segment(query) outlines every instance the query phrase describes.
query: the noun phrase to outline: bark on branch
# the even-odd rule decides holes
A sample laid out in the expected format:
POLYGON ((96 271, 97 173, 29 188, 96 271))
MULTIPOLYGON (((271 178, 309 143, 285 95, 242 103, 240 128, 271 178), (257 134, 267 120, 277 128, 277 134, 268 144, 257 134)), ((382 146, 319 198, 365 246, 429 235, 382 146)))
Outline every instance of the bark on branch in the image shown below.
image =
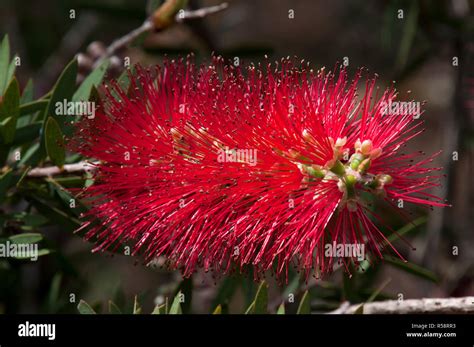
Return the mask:
MULTIPOLYGON (((382 301, 363 304, 363 314, 418 314, 422 313, 429 314, 474 314, 474 296, 469 297, 453 298, 435 298, 409 299, 401 301, 395 300, 382 301)), ((354 314, 361 304, 351 305, 347 302, 342 304, 340 308, 328 313, 333 314, 354 314)))
POLYGON ((80 172, 80 173, 92 171, 95 169, 94 163, 82 161, 77 163, 71 164, 67 164, 60 168, 57 166, 48 167, 40 168, 35 168, 29 171, 27 174, 28 177, 47 177, 65 173, 73 173, 80 172))

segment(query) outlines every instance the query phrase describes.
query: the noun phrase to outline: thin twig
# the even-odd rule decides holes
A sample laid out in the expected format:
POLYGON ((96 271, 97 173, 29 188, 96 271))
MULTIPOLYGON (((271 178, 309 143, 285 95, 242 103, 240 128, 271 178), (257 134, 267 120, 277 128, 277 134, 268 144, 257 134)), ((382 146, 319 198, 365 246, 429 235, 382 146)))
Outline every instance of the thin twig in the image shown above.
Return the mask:
POLYGON ((60 168, 57 166, 48 167, 40 168, 35 168, 28 172, 27 177, 47 177, 62 174, 64 173, 89 172, 93 171, 96 168, 95 163, 85 162, 87 161, 82 161, 77 163, 71 164, 67 164, 60 168))
POLYGON ((112 56, 121 49, 126 46, 134 40, 143 33, 151 31, 153 29, 153 25, 151 21, 147 19, 141 26, 133 30, 124 36, 114 41, 106 50, 104 56, 98 60, 102 60, 112 56))
POLYGON ((195 10, 189 10, 181 11, 183 12, 177 14, 175 18, 176 22, 180 23, 185 21, 194 19, 203 18, 209 15, 217 13, 222 11, 228 8, 228 3, 223 3, 218 5, 207 7, 202 8, 195 10))
MULTIPOLYGON (((136 38, 145 33, 153 31, 155 28, 152 21, 149 17, 141 26, 133 30, 122 37, 112 42, 112 43, 106 50, 103 56, 98 59, 94 64, 94 68, 101 64, 103 60, 112 56, 135 40, 136 38)), ((228 3, 223 3, 218 5, 206 7, 195 10, 184 10, 177 13, 174 18, 175 22, 182 23, 186 21, 205 17, 219 12, 224 10, 228 7, 228 3)))

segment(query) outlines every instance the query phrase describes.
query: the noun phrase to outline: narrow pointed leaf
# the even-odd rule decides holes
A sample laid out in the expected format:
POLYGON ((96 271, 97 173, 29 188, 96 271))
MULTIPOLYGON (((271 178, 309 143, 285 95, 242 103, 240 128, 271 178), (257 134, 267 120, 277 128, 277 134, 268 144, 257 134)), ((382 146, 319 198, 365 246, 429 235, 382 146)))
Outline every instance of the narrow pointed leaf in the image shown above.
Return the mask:
POLYGON ((109 300, 108 304, 109 308, 109 313, 112 314, 122 314, 121 310, 119 308, 113 301, 109 300))
POLYGON ((285 306, 283 302, 282 305, 281 303, 277 310, 277 314, 280 315, 284 315, 285 313, 285 306))
POLYGON ((18 83, 16 79, 13 79, 9 84, 3 98, 0 102, 0 129, 3 141, 3 143, 7 144, 12 142, 15 136, 16 126, 19 114, 20 100, 20 92, 18 83))
POLYGON ((432 272, 422 267, 412 263, 404 262, 401 260, 394 258, 384 258, 384 261, 392 265, 409 273, 411 273, 417 276, 431 281, 435 283, 438 283, 438 279, 436 275, 432 272))
POLYGON ((366 303, 368 303, 374 301, 386 286, 391 282, 391 278, 389 278, 381 284, 379 288, 377 288, 367 300, 366 303))
POLYGON ((15 134, 12 144, 15 145, 20 145, 31 142, 39 138, 40 136, 40 131, 42 127, 42 122, 37 122, 17 128, 15 134))
MULTIPOLYGON (((27 253, 19 253, 13 258, 21 260, 28 259, 32 260, 32 255, 31 255, 27 253)), ((34 255, 35 258, 50 254, 52 251, 48 249, 41 249, 35 254, 34 255)))
POLYGON ((156 305, 153 311, 152 312, 153 315, 158 314, 166 314, 166 304, 162 304, 160 305, 156 305))
POLYGON ((73 96, 72 101, 88 101, 91 93, 91 89, 100 85, 106 72, 109 65, 109 60, 106 60, 100 64, 95 70, 90 73, 88 77, 84 80, 73 96))
POLYGON ((417 227, 426 223, 428 219, 428 217, 426 216, 422 216, 405 225, 394 233, 387 237, 387 240, 392 243, 401 237, 410 232, 417 229, 417 227))
POLYGON ((28 103, 32 102, 34 98, 34 87, 33 80, 31 79, 29 79, 26 85, 23 90, 20 101, 22 105, 28 103))
POLYGON ((10 61, 10 47, 8 35, 5 35, 0 45, 0 96, 2 96, 3 95, 7 85, 9 81, 7 80, 8 72, 10 61))
POLYGON ((31 102, 25 103, 20 106, 20 117, 32 114, 36 112, 44 112, 49 102, 46 100, 37 100, 31 102))
POLYGON ((51 282, 51 284, 48 295, 48 302, 47 300, 49 310, 52 312, 56 311, 59 304, 60 291, 62 278, 62 274, 61 273, 57 273, 53 278, 51 282))
POLYGON ((76 89, 76 82, 78 67, 77 60, 73 59, 65 68, 59 78, 52 90, 52 93, 42 119, 46 120, 50 116, 54 118, 58 123, 62 132, 66 135, 70 135, 72 132, 72 127, 70 126, 70 122, 66 122, 65 115, 60 115, 56 114, 56 103, 70 102, 76 89))
POLYGON ((354 312, 354 314, 364 314, 364 304, 361 304, 354 312))
POLYGON ((24 233, 22 234, 14 235, 9 237, 10 242, 17 244, 29 244, 36 243, 40 242, 43 238, 42 234, 36 233, 24 233))
POLYGON ((181 292, 179 292, 175 297, 171 306, 170 311, 169 309, 169 314, 182 314, 181 303, 180 305, 181 292))
POLYGON ((252 314, 254 310, 255 304, 255 302, 252 302, 249 306, 245 312, 245 314, 252 314))
POLYGON ((53 163, 59 167, 63 167, 65 160, 65 151, 64 140, 62 132, 60 127, 53 117, 49 117, 47 121, 45 133, 45 140, 46 150, 48 155, 53 163))
POLYGON ((138 299, 138 295, 135 295, 134 301, 133 314, 141 314, 142 310, 142 308, 138 299))
POLYGON ((214 315, 218 314, 222 314, 222 306, 220 305, 218 305, 213 312, 214 315))
POLYGON ((263 314, 267 313, 268 305, 268 289, 267 285, 265 281, 264 282, 263 280, 258 289, 254 300, 254 304, 253 313, 256 314, 263 314))
POLYGON ((80 314, 96 314, 96 313, 88 303, 81 299, 77 307, 78 310, 80 314))
POLYGON ((8 86, 8 84, 11 80, 13 77, 16 70, 16 61, 15 63, 16 57, 13 57, 13 58, 10 63, 8 68, 7 73, 6 83, 8 86))
POLYGON ((297 314, 309 314, 311 313, 310 300, 310 296, 308 291, 305 291, 299 305, 297 310, 297 314))

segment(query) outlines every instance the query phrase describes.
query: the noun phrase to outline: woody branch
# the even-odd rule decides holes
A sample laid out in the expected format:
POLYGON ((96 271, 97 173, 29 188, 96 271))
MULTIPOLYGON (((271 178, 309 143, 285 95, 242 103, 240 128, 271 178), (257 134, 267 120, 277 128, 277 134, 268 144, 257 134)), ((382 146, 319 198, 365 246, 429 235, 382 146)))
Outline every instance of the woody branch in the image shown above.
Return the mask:
MULTIPOLYGON (((366 314, 447 314, 474 314, 474 296, 469 297, 451 298, 433 298, 409 299, 401 301, 395 300, 382 301, 363 304, 363 313, 366 314)), ((360 308, 361 304, 350 305, 348 302, 342 304, 339 308, 329 313, 332 314, 353 314, 360 308)))

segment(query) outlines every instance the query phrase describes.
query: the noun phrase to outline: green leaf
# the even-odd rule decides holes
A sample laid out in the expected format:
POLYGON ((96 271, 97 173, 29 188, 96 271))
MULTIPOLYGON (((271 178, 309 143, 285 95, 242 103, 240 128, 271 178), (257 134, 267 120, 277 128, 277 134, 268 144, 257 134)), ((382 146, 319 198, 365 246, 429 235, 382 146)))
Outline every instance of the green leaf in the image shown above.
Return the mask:
POLYGON ((30 146, 22 157, 19 163, 19 166, 36 166, 40 160, 41 159, 40 152, 40 143, 34 143, 34 144, 30 146))
POLYGON ((262 281, 258 288, 253 304, 252 314, 263 314, 267 313, 268 307, 268 287, 265 281, 262 281))
POLYGON ((407 224, 401 228, 395 233, 386 238, 389 242, 393 242, 397 240, 406 234, 414 230, 419 226, 424 224, 427 222, 428 218, 427 216, 423 216, 418 218, 407 224))
POLYGON ((80 314, 96 314, 96 313, 88 303, 81 299, 77 307, 78 310, 80 314))
POLYGON ((122 314, 122 312, 119 308, 113 301, 109 300, 108 305, 109 309, 109 313, 112 314, 122 314))
POLYGON ((53 163, 59 167, 63 166, 65 159, 65 150, 63 134, 59 125, 53 117, 49 117, 46 124, 45 136, 45 140, 46 150, 48 155, 53 163))
POLYGON ((285 306, 283 302, 278 308, 276 313, 278 314, 276 315, 284 315, 285 313, 285 306))
POLYGON ((364 314, 364 305, 367 303, 369 303, 375 300, 386 286, 387 286, 389 282, 390 284, 391 278, 388 278, 387 280, 382 283, 382 284, 377 290, 373 292, 369 298, 354 311, 354 314, 364 314))
POLYGON ((1 201, 2 203, 6 196, 6 194, 12 183, 13 173, 12 169, 7 170, 7 171, 0 175, 0 203, 1 201))
POLYGON ((16 69, 16 65, 15 58, 17 57, 14 57, 11 61, 8 68, 7 72, 7 76, 6 83, 8 84, 10 82, 14 75, 16 69))
POLYGON ((343 285, 342 287, 343 291, 343 295, 345 299, 351 302, 356 302, 360 301, 359 294, 358 296, 356 283, 357 279, 357 273, 354 269, 352 262, 351 264, 347 265, 349 266, 349 270, 352 275, 351 277, 347 276, 344 272, 341 273, 343 281, 343 285))
POLYGON ((182 314, 182 311, 180 302, 182 293, 180 291, 175 297, 171 306, 170 311, 169 309, 169 314, 182 314))
POLYGON ((214 309, 213 313, 214 315, 221 314, 222 314, 222 307, 223 306, 219 305, 214 309))
POLYGON ((388 258, 384 258, 384 261, 409 273, 411 273, 417 276, 431 281, 435 283, 438 283, 438 279, 436 275, 432 272, 420 266, 416 265, 412 263, 405 262, 401 260, 394 258, 390 258, 386 257, 388 258))
POLYGON ((102 102, 101 97, 99 92, 95 86, 92 86, 92 87, 90 92, 89 101, 94 102, 96 107, 98 107, 101 103, 102 102))
POLYGON ((51 282, 51 284, 48 295, 48 299, 47 304, 50 312, 54 312, 56 311, 59 304, 60 289, 62 277, 62 273, 59 273, 55 274, 51 282))
POLYGON ((398 20, 396 15, 393 14, 397 12, 397 1, 391 1, 388 2, 387 6, 385 6, 385 10, 383 14, 382 22, 382 26, 380 31, 382 43, 382 47, 385 51, 389 51, 394 48, 392 48, 393 35, 394 29, 396 25, 396 21, 398 20))
POLYGON ((374 301, 386 286, 391 282, 391 278, 388 278, 387 280, 383 282, 377 290, 373 292, 371 296, 367 299, 366 303, 368 303, 374 301))
POLYGON ((20 100, 22 105, 28 103, 32 102, 34 98, 34 89, 33 80, 31 79, 29 79, 26 85, 23 90, 22 95, 20 100))
POLYGON ((246 316, 248 314, 252 314, 254 310, 255 304, 255 302, 252 302, 249 306, 245 312, 246 316))
POLYGON ((354 314, 364 314, 364 304, 361 304, 354 312, 354 314))
POLYGON ((48 100, 38 100, 26 103, 25 103, 20 106, 20 117, 25 116, 32 114, 36 112, 45 112, 46 107, 48 106, 49 102, 48 100))
POLYGON ((60 128, 65 135, 70 135, 73 129, 69 126, 66 126, 64 121, 60 120, 63 115, 56 115, 56 102, 71 101, 75 91, 76 87, 76 80, 78 67, 77 60, 73 59, 65 68, 59 78, 52 90, 52 93, 42 118, 45 120, 51 115, 57 121, 60 126, 60 128))
POLYGON ((183 313, 187 313, 190 311, 191 307, 192 298, 193 292, 193 282, 192 278, 186 278, 181 281, 181 282, 177 290, 178 294, 179 292, 183 294, 185 299, 183 303, 181 303, 181 308, 183 312, 183 313))
POLYGON ((37 255, 38 257, 50 254, 53 252, 55 252, 49 249, 42 249, 38 251, 37 255))
POLYGON ((15 235, 9 237, 10 242, 14 243, 15 244, 29 244, 36 243, 40 242, 43 238, 42 234, 36 233, 25 233, 21 234, 15 235))
POLYGON ((73 96, 72 101, 76 102, 79 101, 88 101, 91 93, 91 89, 100 85, 107 70, 109 65, 109 60, 106 60, 100 64, 95 70, 90 73, 88 77, 84 80, 73 96))
POLYGON ((9 82, 8 77, 8 73, 10 61, 10 47, 8 35, 5 35, 0 45, 0 95, 1 97, 4 93, 6 87, 9 82))
POLYGON ((28 143, 33 141, 39 138, 40 134, 40 131, 42 127, 42 122, 38 122, 20 127, 16 129, 14 140, 13 139, 12 145, 20 145, 28 143))
POLYGON ((163 305, 156 305, 153 311, 152 312, 153 315, 158 314, 166 314, 166 304, 161 304, 163 305))
POLYGON ((55 224, 59 224, 69 229, 69 230, 73 230, 77 229, 80 225, 79 220, 68 215, 63 211, 55 207, 50 203, 42 200, 32 195, 29 199, 34 206, 38 211, 40 213, 48 218, 50 222, 55 224))
MULTIPOLYGON (((50 254, 52 251, 48 249, 41 249, 40 251, 39 249, 36 255, 38 257, 50 254)), ((31 255, 25 254, 20 254, 14 257, 16 259, 22 260, 27 259, 31 259, 31 255)))
POLYGON ((290 282, 283 292, 282 295, 282 297, 288 297, 291 293, 295 293, 298 289, 300 282, 300 277, 297 275, 295 275, 290 282))
POLYGON ((0 130, 4 143, 7 144, 12 142, 14 138, 15 134, 16 126, 19 114, 20 96, 20 92, 18 83, 16 79, 13 79, 8 86, 6 91, 0 104, 0 130))
POLYGON ((401 70, 407 63, 411 48, 413 44, 415 37, 417 29, 418 20, 419 6, 417 1, 412 1, 410 9, 409 9, 403 30, 402 38, 399 46, 397 59, 396 64, 398 70, 401 70))
POLYGON ((47 222, 47 218, 43 216, 40 214, 29 214, 25 213, 21 218, 21 219, 26 225, 34 227, 38 227, 43 225, 47 222))
POLYGON ((135 295, 134 301, 133 314, 141 314, 142 310, 142 308, 139 301, 138 296, 139 295, 135 295))
MULTIPOLYGON (((130 84, 130 78, 129 74, 133 75, 135 71, 134 67, 131 67, 131 68, 124 70, 117 80, 117 83, 120 88, 124 91, 125 91, 129 90, 130 84)), ((119 95, 112 88, 111 93, 116 99, 120 99, 119 95)))
POLYGON ((77 187, 81 188, 84 186, 85 180, 86 179, 81 176, 69 176, 65 177, 56 177, 54 181, 58 183, 60 185, 65 188, 77 188, 77 187))
POLYGON ((310 300, 310 296, 308 291, 305 291, 301 300, 299 306, 297 310, 297 314, 309 314, 311 313, 310 300))
POLYGON ((237 275, 233 275, 224 278, 212 303, 211 307, 215 307, 220 304, 225 303, 230 301, 237 289, 241 281, 241 279, 237 275))
POLYGON ((87 207, 81 203, 80 199, 76 199, 73 195, 57 182, 57 180, 51 177, 46 179, 47 182, 51 183, 51 190, 55 191, 58 196, 63 204, 63 206, 70 210, 72 214, 78 217, 80 214, 87 211, 87 207), (74 205, 70 205, 73 201, 74 205))

